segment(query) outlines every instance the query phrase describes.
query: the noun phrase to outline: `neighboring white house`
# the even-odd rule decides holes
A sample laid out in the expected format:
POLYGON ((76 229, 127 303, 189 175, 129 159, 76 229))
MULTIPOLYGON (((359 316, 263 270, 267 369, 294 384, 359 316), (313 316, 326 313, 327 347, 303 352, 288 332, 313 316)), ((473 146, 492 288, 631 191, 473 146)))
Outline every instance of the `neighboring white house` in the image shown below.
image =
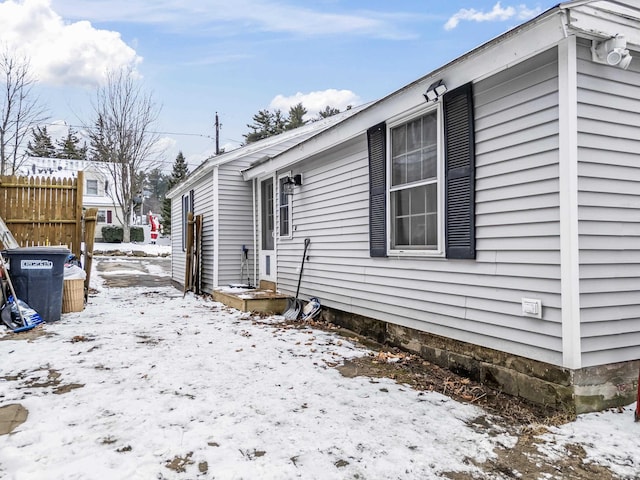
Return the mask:
MULTIPOLYGON (((271 271, 260 265, 259 278, 275 281, 282 292, 295 293, 304 239, 311 240, 301 288, 302 298, 319 297, 327 318, 418 352, 432 361, 500 386, 505 391, 544 404, 567 405, 580 413, 635 401, 640 353, 640 4, 636 1, 567 1, 456 59, 337 124, 243 171, 252 191, 259 236, 267 239, 273 224, 275 242, 261 245, 260 257, 270 259, 271 271), (303 181, 290 197, 280 195, 281 180, 301 173, 303 181)), ((244 210, 251 193, 246 192, 241 214, 249 218, 244 210)))
POLYGON ((97 208, 98 210, 95 238, 100 241, 102 237, 102 226, 123 226, 119 218, 124 218, 123 214, 117 215, 117 209, 121 208, 114 205, 113 185, 108 170, 99 162, 90 161, 37 157, 29 157, 20 169, 19 174, 30 176, 43 176, 59 178, 76 178, 78 171, 84 171, 83 200, 83 208, 97 208))

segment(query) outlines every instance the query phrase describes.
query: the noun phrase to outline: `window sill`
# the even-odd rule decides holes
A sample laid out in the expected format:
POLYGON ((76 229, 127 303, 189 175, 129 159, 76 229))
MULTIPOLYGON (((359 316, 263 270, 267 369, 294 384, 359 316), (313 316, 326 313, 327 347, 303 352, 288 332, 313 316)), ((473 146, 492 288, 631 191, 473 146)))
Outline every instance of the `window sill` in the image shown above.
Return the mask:
POLYGON ((407 258, 412 257, 423 258, 444 259, 445 257, 444 252, 438 251, 423 251, 415 250, 417 251, 409 250, 392 250, 387 253, 389 258, 395 257, 396 258, 407 258))

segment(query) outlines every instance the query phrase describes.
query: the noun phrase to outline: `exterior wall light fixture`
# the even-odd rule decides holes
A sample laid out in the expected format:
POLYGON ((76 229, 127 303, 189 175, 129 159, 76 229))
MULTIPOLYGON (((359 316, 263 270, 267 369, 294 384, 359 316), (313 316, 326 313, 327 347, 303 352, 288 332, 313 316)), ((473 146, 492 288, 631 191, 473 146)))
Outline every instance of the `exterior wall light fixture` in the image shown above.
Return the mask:
POLYGON ((440 79, 429 86, 424 96, 427 101, 435 101, 448 90, 446 86, 441 79, 440 79))
POLYGON ((627 44, 624 35, 617 35, 604 41, 600 41, 592 40, 592 45, 591 49, 593 61, 599 63, 618 67, 626 70, 628 68, 633 57, 630 54, 626 48, 627 44))
POLYGON ((297 174, 293 176, 288 176, 284 178, 283 183, 283 193, 286 195, 293 195, 295 187, 302 185, 302 174, 297 174))

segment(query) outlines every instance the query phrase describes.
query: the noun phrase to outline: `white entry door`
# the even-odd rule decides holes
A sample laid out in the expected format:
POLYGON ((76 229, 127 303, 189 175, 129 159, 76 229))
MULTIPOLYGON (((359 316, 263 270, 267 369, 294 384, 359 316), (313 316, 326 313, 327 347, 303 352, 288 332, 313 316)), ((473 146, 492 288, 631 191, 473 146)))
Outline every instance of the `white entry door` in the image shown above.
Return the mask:
POLYGON ((272 177, 260 182, 260 247, 260 279, 269 281, 276 282, 275 231, 275 200, 274 181, 272 177))

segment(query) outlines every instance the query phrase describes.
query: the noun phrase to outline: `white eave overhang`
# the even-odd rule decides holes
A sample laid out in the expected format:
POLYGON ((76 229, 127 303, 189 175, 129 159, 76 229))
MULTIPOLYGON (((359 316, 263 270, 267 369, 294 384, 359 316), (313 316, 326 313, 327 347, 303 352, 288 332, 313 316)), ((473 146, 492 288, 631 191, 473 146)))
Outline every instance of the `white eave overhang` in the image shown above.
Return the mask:
POLYGON ((640 48, 640 30, 638 26, 640 11, 640 2, 607 0, 591 0, 570 2, 560 5, 560 9, 567 13, 567 27, 570 32, 579 36, 596 40, 608 39, 615 35, 624 35, 629 48, 636 49, 640 48))

